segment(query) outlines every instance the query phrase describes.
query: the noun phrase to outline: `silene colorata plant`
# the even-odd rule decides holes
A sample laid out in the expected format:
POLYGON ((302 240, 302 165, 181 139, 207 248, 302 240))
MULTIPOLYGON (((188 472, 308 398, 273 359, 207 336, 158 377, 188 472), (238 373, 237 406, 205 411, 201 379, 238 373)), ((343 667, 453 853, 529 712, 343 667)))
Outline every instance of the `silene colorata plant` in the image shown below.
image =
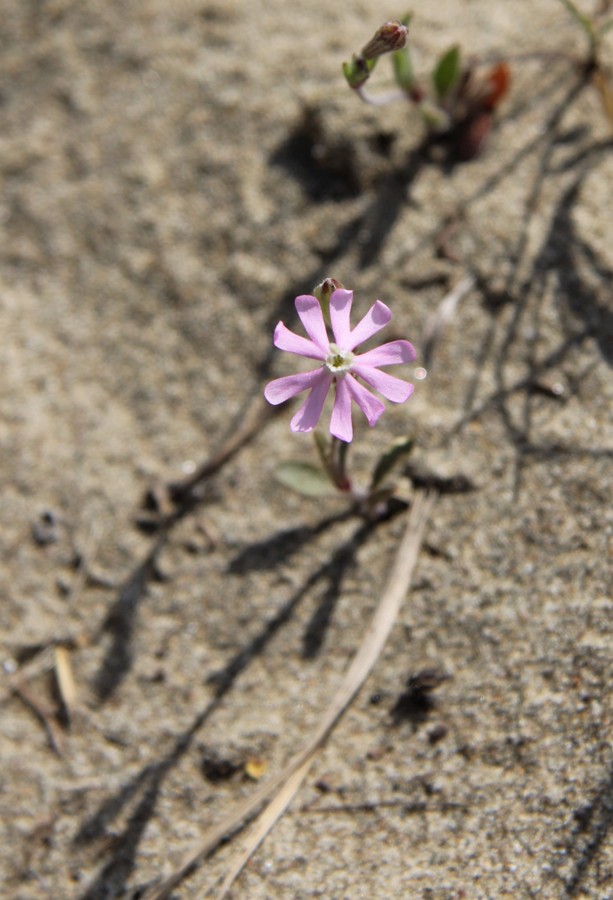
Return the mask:
MULTIPOLYGON (((409 399, 415 389, 412 383, 382 370, 383 367, 411 364, 417 359, 414 347, 408 340, 394 340, 359 353, 360 346, 381 331, 392 320, 391 310, 378 299, 352 329, 350 320, 354 294, 335 279, 328 278, 315 288, 312 295, 299 295, 294 302, 296 310, 307 337, 296 334, 279 321, 274 332, 274 345, 282 351, 316 361, 317 365, 309 370, 275 379, 266 386, 264 393, 268 402, 276 406, 306 392, 307 396, 291 420, 290 427, 293 432, 313 432, 321 466, 291 461, 278 468, 277 476, 284 485, 298 492, 312 497, 342 492, 352 500, 355 511, 369 518, 379 518, 388 514, 395 487, 385 481, 392 470, 411 450, 414 441, 409 437, 400 438, 381 456, 374 468, 368 487, 357 486, 349 475, 347 465, 348 449, 353 439, 353 405, 357 406, 371 427, 375 426, 386 409, 378 395, 393 403, 401 404, 409 399), (333 400, 327 436, 317 427, 322 417, 326 400, 331 393, 333 400)), ((425 369, 417 368, 414 376, 419 379, 425 377, 425 369)))
POLYGON ((463 61, 459 45, 452 45, 435 61, 428 78, 417 78, 408 44, 409 26, 412 16, 408 13, 403 19, 384 23, 358 54, 354 53, 350 61, 343 64, 343 73, 348 84, 364 103, 381 106, 400 101, 408 101, 419 112, 430 143, 445 142, 451 147, 453 157, 459 160, 473 160, 482 154, 493 125, 495 109, 508 92, 511 78, 509 66, 505 61, 486 67, 479 66, 474 59, 463 61), (366 86, 380 58, 390 53, 396 89, 373 94, 366 86))

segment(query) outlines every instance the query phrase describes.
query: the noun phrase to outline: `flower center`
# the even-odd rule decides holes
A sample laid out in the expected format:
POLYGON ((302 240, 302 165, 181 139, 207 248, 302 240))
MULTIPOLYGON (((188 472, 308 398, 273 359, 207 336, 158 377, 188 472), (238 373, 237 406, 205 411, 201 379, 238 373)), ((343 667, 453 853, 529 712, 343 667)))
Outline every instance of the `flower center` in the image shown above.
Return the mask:
POLYGON ((329 372, 334 375, 338 375, 346 372, 350 370, 353 364, 356 355, 350 351, 341 350, 334 342, 329 344, 330 351, 325 360, 325 364, 329 372))

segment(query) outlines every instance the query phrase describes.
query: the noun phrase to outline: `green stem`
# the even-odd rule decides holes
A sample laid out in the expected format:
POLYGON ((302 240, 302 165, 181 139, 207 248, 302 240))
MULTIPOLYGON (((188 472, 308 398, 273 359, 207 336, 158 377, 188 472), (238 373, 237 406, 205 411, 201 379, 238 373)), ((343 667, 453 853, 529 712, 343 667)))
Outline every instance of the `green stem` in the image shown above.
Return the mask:
POLYGON ((598 36, 593 21, 578 8, 572 0, 560 0, 561 3, 576 20, 584 31, 589 42, 590 52, 590 63, 596 63, 598 51, 598 36))
POLYGON ((347 455, 349 444, 332 435, 330 450, 331 467, 335 486, 341 491, 347 492, 351 490, 351 481, 347 473, 347 455))

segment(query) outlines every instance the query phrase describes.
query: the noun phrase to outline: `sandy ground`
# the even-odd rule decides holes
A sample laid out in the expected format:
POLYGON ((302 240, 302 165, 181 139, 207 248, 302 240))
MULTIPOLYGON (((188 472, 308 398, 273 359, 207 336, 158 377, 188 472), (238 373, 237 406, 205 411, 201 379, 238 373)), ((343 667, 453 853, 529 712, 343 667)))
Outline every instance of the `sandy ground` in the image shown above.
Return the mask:
MULTIPOLYGON (((469 271, 477 280, 444 333, 428 375, 407 405, 388 410, 377 429, 358 428, 352 460, 362 479, 393 436, 415 435, 414 470, 439 479, 462 475, 472 490, 442 496, 435 508, 413 586, 384 656, 319 758, 296 802, 239 879, 234 898, 609 898, 613 896, 613 752, 611 747, 613 395, 612 203, 613 141, 595 89, 580 82, 572 60, 585 46, 571 19, 554 0, 414 2, 417 68, 455 41, 487 58, 512 57, 513 87, 485 155, 454 167, 422 152, 420 123, 408 107, 367 108, 344 86, 339 65, 387 18, 405 12, 375 2, 151 0, 3 0, 0 36, 0 355, 2 661, 6 672, 1 700, 0 866, 4 898, 132 898, 175 866, 206 827, 254 789, 244 767, 255 756, 275 772, 312 732, 376 605, 403 524, 398 518, 369 529, 356 519, 320 525, 342 509, 341 502, 304 500, 281 489, 273 475, 281 461, 313 458, 312 441, 290 434, 288 413, 278 416, 207 483, 203 500, 161 537, 135 527, 146 488, 188 474, 234 433, 269 378, 292 370, 290 362, 271 352, 271 329, 279 318, 293 323, 292 299, 330 274, 355 289, 358 312, 379 297, 394 309, 394 332, 419 344, 423 326, 446 292, 469 271), (58 720, 50 672, 56 642, 66 648, 77 688, 69 729, 58 720), (427 703, 406 693, 407 678, 431 667, 447 675, 427 703), (49 733, 31 705, 51 712, 49 733), (11 673, 27 692, 14 694, 11 673)), ((176 898, 203 897, 226 871, 227 846, 178 888, 176 898)))

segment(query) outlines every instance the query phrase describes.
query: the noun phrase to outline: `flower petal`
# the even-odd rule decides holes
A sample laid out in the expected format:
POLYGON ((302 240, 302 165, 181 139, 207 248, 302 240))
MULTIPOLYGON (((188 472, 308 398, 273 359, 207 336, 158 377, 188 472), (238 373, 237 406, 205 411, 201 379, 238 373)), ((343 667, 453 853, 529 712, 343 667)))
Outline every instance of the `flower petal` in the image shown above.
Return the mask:
POLYGON ((347 382, 350 376, 346 376, 337 378, 335 399, 330 422, 330 431, 332 435, 347 443, 351 442, 353 436, 353 432, 351 408, 351 395, 347 382))
POLYGON ((367 383, 374 388, 387 399, 396 403, 401 403, 406 401, 411 395, 414 389, 412 384, 373 367, 354 364, 352 368, 352 372, 360 377, 367 383))
POLYGON ((325 359, 326 354, 312 341, 298 335, 291 331, 280 321, 275 328, 274 337, 274 345, 279 349, 301 356, 321 360, 325 359))
POLYGON ((356 381, 351 375, 347 375, 344 380, 347 384, 347 388, 352 398, 360 408, 366 417, 370 427, 374 426, 386 408, 383 403, 369 391, 356 381))
POLYGON ((318 422, 330 387, 332 382, 332 377, 327 372, 322 370, 320 379, 316 381, 305 402, 292 419, 290 425, 291 430, 295 432, 311 432, 318 422))
POLYGON ((356 355, 355 365, 365 365, 370 367, 406 363, 414 361, 416 357, 415 350, 410 342, 403 340, 397 340, 382 345, 366 352, 364 354, 356 355))
POLYGON ((314 296, 308 295, 301 295, 296 298, 295 303, 295 307, 308 335, 325 356, 329 351, 329 340, 321 308, 319 302, 314 296))
POLYGON ((368 312, 353 330, 351 333, 349 343, 342 349, 351 350, 381 330, 392 318, 392 314, 389 308, 378 299, 368 312))
POLYGON ((351 339, 350 317, 353 295, 352 291, 341 289, 337 289, 332 294, 330 300, 330 318, 335 340, 337 344, 341 349, 345 349, 348 345, 351 339))
POLYGON ((273 405, 277 405, 306 390, 315 386, 320 380, 324 379, 327 381, 332 378, 322 366, 316 369, 305 373, 301 373, 282 377, 274 380, 269 383, 264 390, 264 394, 267 401, 273 405))

